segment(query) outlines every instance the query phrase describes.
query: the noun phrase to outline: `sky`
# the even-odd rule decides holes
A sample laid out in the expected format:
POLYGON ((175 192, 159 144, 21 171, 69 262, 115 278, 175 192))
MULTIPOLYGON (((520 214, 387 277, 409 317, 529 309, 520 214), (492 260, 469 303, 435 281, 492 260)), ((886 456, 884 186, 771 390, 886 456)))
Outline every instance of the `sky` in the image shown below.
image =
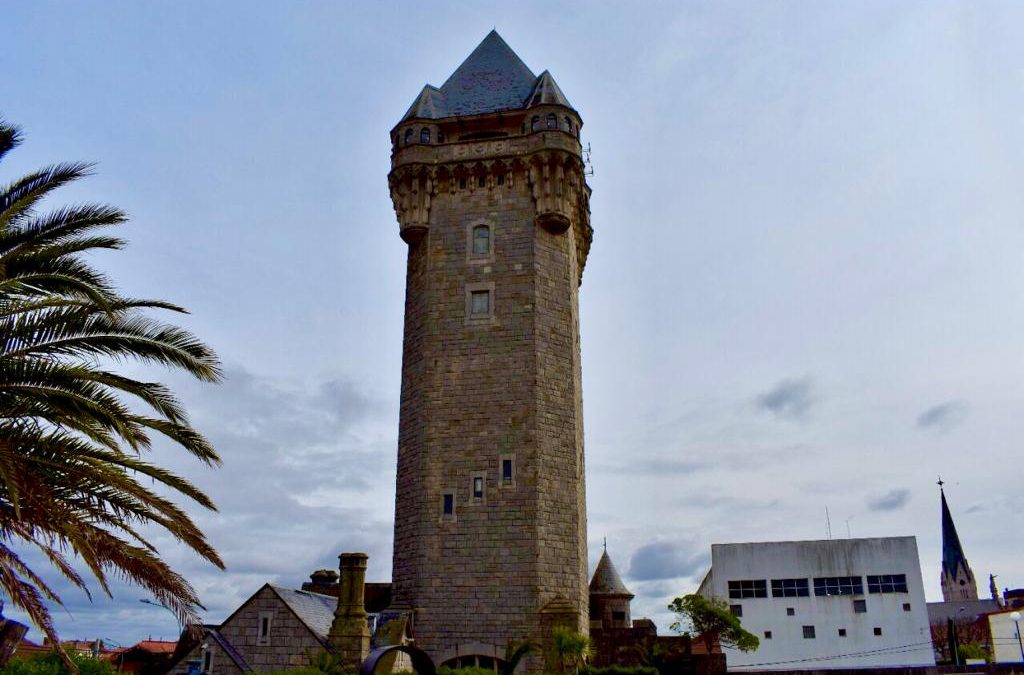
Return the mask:
MULTIPOLYGON (((120 1, 7 3, 0 49, 0 116, 22 126, 27 140, 0 165, 3 182, 57 160, 95 160, 96 175, 60 190, 50 205, 90 201, 115 204, 130 214, 128 250, 93 258, 130 295, 171 300, 192 311, 179 321, 211 344, 225 363, 226 381, 216 387, 130 365, 125 371, 171 383, 224 459, 221 470, 208 470, 171 445, 156 447, 154 459, 196 481, 219 505, 217 514, 188 507, 228 564, 223 573, 156 532, 161 553, 197 587, 209 622, 222 620, 267 581, 297 588, 317 568, 336 568, 339 551, 367 551, 370 580, 389 580, 406 254, 388 194, 389 132, 426 82, 439 85, 494 27, 535 73, 548 69, 584 120, 582 139, 592 149, 592 247, 580 293, 590 565, 595 567, 603 541, 635 598, 632 615, 650 617, 667 633, 670 598, 694 591, 709 565, 711 543, 816 539, 833 538, 915 535, 928 599, 940 599, 939 474, 984 598, 991 572, 1001 587, 1024 587, 1020 438, 1024 437, 1024 117, 1024 4, 1013 2, 613 2, 415 3, 120 1)), ((36 560, 65 596, 55 620, 63 636, 129 644, 146 637, 175 639, 176 621, 136 588, 115 583, 112 599, 76 593, 36 560)))

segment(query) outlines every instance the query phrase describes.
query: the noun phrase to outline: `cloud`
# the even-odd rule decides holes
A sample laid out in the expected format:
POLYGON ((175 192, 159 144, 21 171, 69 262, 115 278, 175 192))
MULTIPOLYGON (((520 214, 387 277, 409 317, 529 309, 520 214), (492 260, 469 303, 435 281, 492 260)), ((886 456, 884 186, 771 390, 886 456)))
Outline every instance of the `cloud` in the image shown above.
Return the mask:
POLYGON ((800 379, 785 379, 781 381, 773 388, 757 397, 756 404, 760 409, 770 412, 778 418, 796 420, 804 419, 812 406, 816 403, 816 398, 810 378, 802 378, 800 379))
POLYGON ((872 511, 894 511, 903 508, 909 500, 910 494, 909 490, 904 488, 890 490, 882 494, 870 496, 866 500, 868 509, 872 511))
POLYGON ((958 401, 950 401, 928 408, 918 415, 915 425, 920 429, 933 430, 939 433, 946 433, 963 423, 968 413, 968 408, 965 403, 958 401))
MULTIPOLYGON (((195 587, 207 611, 202 614, 206 621, 220 621, 267 581, 297 587, 317 568, 335 568, 339 551, 362 550, 370 555, 369 581, 389 578, 393 516, 397 410, 344 378, 311 379, 266 377, 237 367, 228 370, 223 384, 214 386, 182 381, 173 383, 198 429, 207 436, 224 461, 222 468, 210 469, 168 442, 155 444, 153 461, 191 480, 216 502, 217 513, 196 508, 178 495, 169 495, 192 516, 227 564, 223 573, 180 546, 169 533, 152 527, 144 530, 166 561, 195 587)), ((35 559, 36 571, 58 586, 71 614, 58 610, 53 614, 59 630, 72 638, 102 629, 104 637, 128 643, 138 639, 141 625, 156 635, 171 637, 178 628, 168 612, 138 603, 148 594, 140 588, 120 583, 113 586, 113 601, 103 597, 92 583, 94 602, 62 581, 44 561, 35 559)))
POLYGON ((654 541, 638 548, 631 557, 628 577, 640 581, 648 581, 689 577, 702 571, 710 562, 709 552, 696 549, 696 544, 684 542, 654 541))

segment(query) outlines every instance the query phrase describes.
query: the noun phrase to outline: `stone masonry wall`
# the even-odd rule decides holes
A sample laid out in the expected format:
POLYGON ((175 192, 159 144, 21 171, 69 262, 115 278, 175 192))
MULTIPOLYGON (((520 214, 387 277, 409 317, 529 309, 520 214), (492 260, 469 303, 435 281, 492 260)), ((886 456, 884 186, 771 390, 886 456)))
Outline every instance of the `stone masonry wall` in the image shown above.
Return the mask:
POLYGON ((409 244, 393 571, 393 604, 415 608, 415 643, 439 660, 476 642, 496 646, 500 653, 511 640, 541 639, 539 609, 558 594, 579 608, 579 629, 587 630, 586 536, 577 290, 580 272, 573 229, 556 235, 535 224, 537 209, 524 165, 498 185, 492 173, 481 187, 471 174, 464 187, 443 184, 431 198, 426 236, 409 244), (467 287, 492 289, 493 317, 482 320, 467 318, 467 287), (491 227, 492 255, 477 259, 469 253, 470 229, 479 223, 491 227), (501 459, 513 458, 515 475, 508 484, 501 479, 501 459), (454 494, 454 518, 442 518, 443 494, 454 494), (484 476, 484 498, 472 497, 473 476, 484 476))

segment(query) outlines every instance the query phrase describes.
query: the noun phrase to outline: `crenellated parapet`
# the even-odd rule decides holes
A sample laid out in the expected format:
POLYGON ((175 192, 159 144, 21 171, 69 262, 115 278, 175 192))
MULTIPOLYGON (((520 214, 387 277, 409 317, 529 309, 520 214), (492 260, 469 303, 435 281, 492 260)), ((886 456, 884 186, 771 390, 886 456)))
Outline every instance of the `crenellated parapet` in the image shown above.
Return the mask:
POLYGON ((408 243, 418 242, 429 230, 431 206, 438 193, 454 195, 481 190, 509 190, 527 188, 535 204, 535 224, 556 235, 573 230, 581 277, 592 239, 589 202, 590 189, 585 180, 579 140, 558 128, 517 137, 442 144, 414 144, 396 150, 393 154, 389 185, 393 204, 400 227, 400 236, 408 243))

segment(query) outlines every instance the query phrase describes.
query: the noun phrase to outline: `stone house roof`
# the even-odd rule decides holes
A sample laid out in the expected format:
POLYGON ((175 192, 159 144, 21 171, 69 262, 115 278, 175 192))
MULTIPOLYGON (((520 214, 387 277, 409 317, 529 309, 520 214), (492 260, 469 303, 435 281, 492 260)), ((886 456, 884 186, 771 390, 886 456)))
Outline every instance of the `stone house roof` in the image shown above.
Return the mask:
POLYGON ((307 628, 326 644, 328 639, 328 635, 334 616, 334 612, 337 606, 338 598, 306 591, 290 589, 272 585, 268 585, 292 611, 307 628))

